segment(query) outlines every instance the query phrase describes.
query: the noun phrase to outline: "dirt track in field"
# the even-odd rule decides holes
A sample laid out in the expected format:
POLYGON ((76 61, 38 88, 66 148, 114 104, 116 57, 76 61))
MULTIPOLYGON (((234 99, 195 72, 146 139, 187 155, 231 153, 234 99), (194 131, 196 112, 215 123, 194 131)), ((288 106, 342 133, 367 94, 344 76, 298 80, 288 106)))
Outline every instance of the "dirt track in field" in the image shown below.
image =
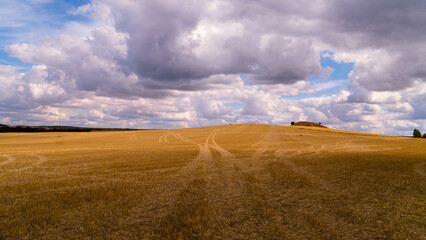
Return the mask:
POLYGON ((235 125, 192 129, 127 132, 8 135, 1 135, 9 147, 0 150, 0 200, 0 236, 7 238, 33 239, 42 238, 94 238, 98 237, 118 239, 300 239, 425 238, 422 228, 425 217, 425 197, 425 142, 411 139, 300 128, 259 125, 235 125))

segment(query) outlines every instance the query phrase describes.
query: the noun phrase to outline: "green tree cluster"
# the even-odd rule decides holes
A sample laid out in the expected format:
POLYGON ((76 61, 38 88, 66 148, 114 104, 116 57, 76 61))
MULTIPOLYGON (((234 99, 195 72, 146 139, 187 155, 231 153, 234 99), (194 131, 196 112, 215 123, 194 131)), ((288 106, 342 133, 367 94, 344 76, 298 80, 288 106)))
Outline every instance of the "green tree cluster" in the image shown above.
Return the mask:
POLYGON ((413 137, 417 138, 421 138, 422 137, 421 133, 418 129, 414 129, 413 133, 413 137))

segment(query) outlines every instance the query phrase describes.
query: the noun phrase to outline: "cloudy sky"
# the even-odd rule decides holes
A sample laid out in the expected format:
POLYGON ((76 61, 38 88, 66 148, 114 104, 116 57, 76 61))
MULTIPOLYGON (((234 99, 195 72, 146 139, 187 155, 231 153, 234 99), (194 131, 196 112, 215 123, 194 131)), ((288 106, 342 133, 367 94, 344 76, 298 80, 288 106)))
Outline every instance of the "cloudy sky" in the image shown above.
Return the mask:
POLYGON ((175 128, 237 123, 288 124, 292 121, 304 120, 318 122, 334 128, 397 135, 410 135, 415 127, 426 132, 426 0, 166 0, 0 0, 0 123, 15 125, 61 125, 144 128, 175 128))

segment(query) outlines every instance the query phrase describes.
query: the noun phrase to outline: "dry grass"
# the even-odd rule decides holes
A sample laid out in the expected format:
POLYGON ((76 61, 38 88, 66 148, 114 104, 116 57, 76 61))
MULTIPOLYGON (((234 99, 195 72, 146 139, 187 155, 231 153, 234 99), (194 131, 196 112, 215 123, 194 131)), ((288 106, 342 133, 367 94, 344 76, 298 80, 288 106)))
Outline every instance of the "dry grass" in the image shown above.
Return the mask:
POLYGON ((426 140, 354 133, 305 127, 284 127, 264 125, 233 125, 191 129, 124 132, 60 133, 0 133, 0 239, 251 239, 425 239, 426 204, 425 197, 426 140))

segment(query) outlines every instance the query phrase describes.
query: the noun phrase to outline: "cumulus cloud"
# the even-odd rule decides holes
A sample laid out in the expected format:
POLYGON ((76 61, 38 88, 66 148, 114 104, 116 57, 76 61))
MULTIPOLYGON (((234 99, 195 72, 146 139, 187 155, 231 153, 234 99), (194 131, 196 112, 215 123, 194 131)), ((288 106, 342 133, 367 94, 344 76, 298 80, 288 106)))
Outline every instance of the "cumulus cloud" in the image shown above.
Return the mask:
POLYGON ((79 7, 68 10, 67 13, 73 15, 89 15, 93 13, 94 12, 94 8, 92 4, 84 4, 86 5, 79 6, 79 7))
MULTIPOLYGON (((388 127, 401 131, 404 122, 411 121, 406 130, 414 124, 421 127, 426 118, 426 41, 426 3, 421 0, 307 1, 247 1, 201 0, 178 1, 94 0, 88 4, 68 9, 67 13, 74 16, 83 16, 91 21, 75 21, 64 23, 62 33, 48 36, 31 37, 34 41, 17 42, 4 47, 9 55, 34 65, 28 73, 10 66, 0 66, 0 109, 4 119, 27 119, 27 121, 81 124, 98 124, 106 126, 160 127, 182 127, 239 122, 249 122, 281 124, 299 120, 309 120, 354 130, 384 131, 388 127), (328 77, 333 69, 320 66, 321 52, 323 58, 330 58, 338 62, 354 63, 354 68, 348 79, 312 83, 306 79, 311 76, 328 77), (347 85, 348 89, 326 96, 316 96, 298 100, 287 99, 282 96, 316 93, 347 85), (233 109, 224 103, 239 102, 244 108, 233 109)), ((11 18, 4 25, 28 24, 28 19, 17 16, 14 8, 6 14, 11 18)), ((20 1, 28 13, 31 4, 44 4, 40 1, 31 3, 20 1)))

